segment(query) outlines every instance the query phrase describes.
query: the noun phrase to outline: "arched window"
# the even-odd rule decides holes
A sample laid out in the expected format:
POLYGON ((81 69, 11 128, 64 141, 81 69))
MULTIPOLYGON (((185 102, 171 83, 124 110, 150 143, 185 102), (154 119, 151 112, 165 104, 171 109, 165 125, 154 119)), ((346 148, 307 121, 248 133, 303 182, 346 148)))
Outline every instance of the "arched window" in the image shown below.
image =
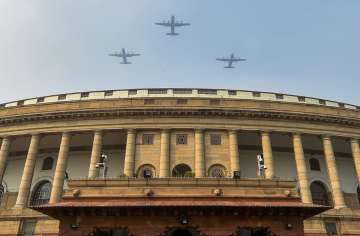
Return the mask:
POLYGON ((2 198, 3 198, 5 193, 5 189, 3 184, 0 184, 0 204, 1 206, 2 198))
POLYGON ((325 186, 322 182, 318 181, 315 181, 311 183, 310 188, 312 196, 312 200, 314 204, 325 205, 329 206, 330 204, 328 193, 328 192, 325 186))
POLYGON ((31 206, 41 205, 46 204, 49 202, 52 186, 50 182, 48 181, 41 181, 36 187, 33 193, 31 200, 31 206))
POLYGON ((357 188, 357 194, 359 205, 360 203, 360 184, 357 188))
POLYGON ((226 173, 226 170, 224 166, 219 164, 214 164, 216 165, 213 165, 209 168, 208 175, 210 177, 220 178, 225 177, 226 173))
POLYGON ((188 174, 186 173, 191 173, 191 169, 188 165, 184 164, 179 164, 175 166, 172 171, 172 176, 175 177, 184 177, 188 174))
POLYGON ((43 161, 42 166, 42 170, 51 170, 53 166, 53 158, 51 157, 46 157, 43 161))
POLYGON ((319 160, 315 158, 311 158, 309 161, 310 166, 310 170, 320 171, 321 170, 320 168, 320 164, 319 160))
POLYGON ((156 176, 155 171, 155 167, 149 164, 144 164, 146 165, 143 165, 138 168, 137 175, 138 178, 144 178, 146 174, 150 174, 152 178, 156 176))

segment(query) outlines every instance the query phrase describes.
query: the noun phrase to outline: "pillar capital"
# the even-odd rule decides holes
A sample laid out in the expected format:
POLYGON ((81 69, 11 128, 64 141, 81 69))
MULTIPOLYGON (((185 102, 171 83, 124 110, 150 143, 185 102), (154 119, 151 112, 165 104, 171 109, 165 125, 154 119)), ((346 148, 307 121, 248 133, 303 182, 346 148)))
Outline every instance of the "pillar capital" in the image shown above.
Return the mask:
POLYGON ((161 133, 169 133, 171 129, 169 128, 162 128, 160 129, 161 133))
POLYGON ((260 134, 263 136, 270 136, 270 135, 272 131, 270 130, 260 130, 260 134))
POLYGON ((331 140, 332 136, 328 134, 322 134, 321 137, 323 140, 331 140))
POLYGON ((195 128, 195 130, 194 128, 195 132, 199 133, 203 133, 205 130, 205 128, 195 128))
POLYGON ((241 130, 237 129, 228 129, 228 133, 231 134, 236 134, 241 130))
POLYGON ((102 135, 104 132, 104 130, 94 130, 94 134, 97 135, 102 135))
POLYGON ((130 134, 135 134, 137 130, 134 128, 129 128, 128 130, 127 128, 127 133, 130 134))

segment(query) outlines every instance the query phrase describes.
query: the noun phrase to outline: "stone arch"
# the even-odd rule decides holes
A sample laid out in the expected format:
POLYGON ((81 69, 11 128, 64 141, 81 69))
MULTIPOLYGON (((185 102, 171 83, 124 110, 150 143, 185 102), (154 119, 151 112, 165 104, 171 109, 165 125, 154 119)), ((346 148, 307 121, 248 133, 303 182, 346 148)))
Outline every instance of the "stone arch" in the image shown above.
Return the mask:
POLYGON ((211 165, 208 169, 208 176, 211 177, 222 178, 227 176, 227 171, 225 166, 221 164, 215 164, 211 165))
POLYGON ((145 170, 149 170, 151 173, 151 177, 156 177, 156 168, 151 164, 144 164, 140 166, 139 166, 136 172, 136 176, 139 178, 144 178, 144 172, 145 170))
POLYGON ((317 180, 316 180, 310 183, 310 189, 312 197, 312 200, 314 204, 323 205, 331 205, 331 200, 329 192, 329 189, 326 184, 321 181, 317 180))
POLYGON ((192 170, 190 166, 186 164, 182 163, 181 164, 177 164, 172 170, 172 177, 186 177, 186 173, 191 172, 192 170))
POLYGON ((33 206, 46 204, 49 202, 52 188, 52 184, 50 181, 46 180, 43 180, 34 185, 30 200, 30 204, 29 205, 33 206))

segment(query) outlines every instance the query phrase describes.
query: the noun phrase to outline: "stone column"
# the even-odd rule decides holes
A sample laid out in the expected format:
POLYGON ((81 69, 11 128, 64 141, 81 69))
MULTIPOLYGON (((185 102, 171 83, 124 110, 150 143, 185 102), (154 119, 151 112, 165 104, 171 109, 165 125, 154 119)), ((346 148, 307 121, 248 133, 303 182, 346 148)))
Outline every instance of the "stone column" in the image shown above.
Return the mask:
POLYGON ((168 129, 163 129, 161 130, 160 153, 160 171, 159 176, 160 178, 164 178, 169 177, 170 173, 169 175, 170 154, 170 133, 168 129))
POLYGON ((263 153, 264 163, 267 169, 265 171, 265 177, 268 179, 270 179, 274 177, 274 167, 272 151, 270 136, 270 133, 268 132, 261 132, 261 136, 262 146, 263 153))
POLYGON ((334 154, 331 139, 329 136, 323 136, 323 144, 324 152, 326 163, 331 185, 334 203, 334 208, 339 208, 346 207, 343 194, 342 191, 339 177, 334 154))
POLYGON ((136 139, 136 130, 132 129, 129 129, 127 132, 127 139, 125 155, 124 168, 124 174, 129 177, 133 177, 134 175, 135 159, 136 139))
POLYGON ((9 153, 11 141, 9 137, 4 137, 2 140, 2 142, 0 150, 0 185, 1 185, 5 171, 6 167, 7 160, 9 153))
POLYGON ((230 162, 231 172, 231 176, 233 175, 234 171, 240 171, 240 164, 239 157, 238 146, 237 131, 235 130, 230 130, 228 131, 229 137, 229 150, 230 162))
POLYGON ((35 166, 40 140, 40 135, 38 134, 33 134, 31 138, 31 140, 27 155, 23 172, 19 188, 19 190, 16 202, 14 208, 22 209, 27 207, 27 204, 29 196, 35 166))
POLYGON ((98 130, 94 132, 94 135, 92 149, 90 164, 88 175, 88 178, 94 178, 98 177, 98 169, 96 168, 96 164, 99 162, 101 154, 102 149, 102 145, 103 133, 101 130, 98 130))
POLYGON ((65 173, 67 165, 67 162, 69 151, 71 139, 71 134, 65 131, 62 135, 60 147, 56 166, 53 183, 50 200, 49 203, 56 203, 60 201, 62 196, 63 186, 65 177, 65 173))
POLYGON ((360 152, 359 141, 356 139, 352 139, 351 142, 351 147, 354 161, 356 172, 357 172, 358 182, 360 185, 360 152))
POLYGON ((201 129, 196 129, 195 132, 195 177, 200 178, 205 176, 205 163, 204 136, 204 131, 201 129))
POLYGON ((310 192, 309 184, 308 171, 307 173, 306 163, 304 155, 302 141, 301 134, 295 133, 293 135, 293 143, 294 153, 297 171, 298 180, 299 184, 302 201, 305 203, 312 203, 311 190, 310 192))

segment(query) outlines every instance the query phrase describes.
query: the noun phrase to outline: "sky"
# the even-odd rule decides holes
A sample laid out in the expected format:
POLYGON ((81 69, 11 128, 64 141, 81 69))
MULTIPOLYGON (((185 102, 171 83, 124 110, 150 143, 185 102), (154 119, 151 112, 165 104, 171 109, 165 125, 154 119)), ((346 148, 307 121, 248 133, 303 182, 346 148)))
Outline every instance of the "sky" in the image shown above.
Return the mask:
POLYGON ((360 0, 304 0, 300 1, 282 0, 123 0, 63 0, 59 1, 41 0, 0 0, 0 103, 26 98, 82 91, 139 88, 188 87, 195 88, 221 88, 275 92, 322 98, 360 105, 360 26, 360 0), (191 26, 178 29, 179 36, 166 36, 169 29, 153 24, 168 19, 172 15, 185 22, 190 22, 191 26), (143 54, 138 57, 131 58, 132 65, 120 65, 120 58, 108 57, 109 53, 121 50, 121 48, 143 54), (236 69, 223 69, 224 64, 214 58, 228 56, 232 53, 248 60, 234 65, 236 69))

